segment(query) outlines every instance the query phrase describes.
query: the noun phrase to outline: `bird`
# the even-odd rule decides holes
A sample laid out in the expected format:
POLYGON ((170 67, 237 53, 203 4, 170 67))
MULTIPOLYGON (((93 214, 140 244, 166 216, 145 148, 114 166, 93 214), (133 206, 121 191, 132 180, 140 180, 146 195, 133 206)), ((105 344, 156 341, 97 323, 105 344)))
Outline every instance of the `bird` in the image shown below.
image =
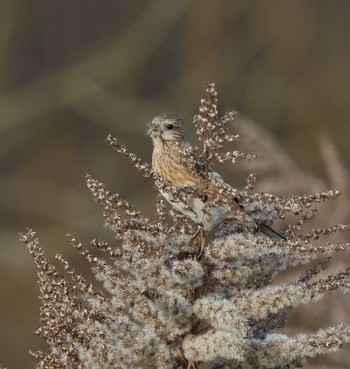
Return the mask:
MULTIPOLYGON (((162 195, 173 207, 199 224, 202 224, 205 231, 210 231, 217 227, 223 221, 230 218, 232 214, 244 212, 244 206, 235 198, 232 204, 232 210, 225 207, 218 207, 214 208, 209 211, 203 211, 206 201, 216 199, 222 195, 212 182, 210 182, 203 172, 202 167, 199 162, 195 163, 196 174, 192 167, 187 164, 181 156, 179 149, 187 149, 191 150, 192 147, 188 139, 184 121, 178 114, 166 112, 156 115, 148 125, 147 135, 151 137, 153 142, 152 165, 153 171, 163 179, 174 186, 198 186, 204 190, 205 196, 191 199, 191 203, 184 204, 176 200, 169 192, 161 191, 162 195)), ((256 225, 261 233, 276 241, 285 240, 285 237, 267 225, 263 224, 256 225)), ((211 174, 215 176, 221 181, 223 181, 220 175, 210 169, 211 174)))

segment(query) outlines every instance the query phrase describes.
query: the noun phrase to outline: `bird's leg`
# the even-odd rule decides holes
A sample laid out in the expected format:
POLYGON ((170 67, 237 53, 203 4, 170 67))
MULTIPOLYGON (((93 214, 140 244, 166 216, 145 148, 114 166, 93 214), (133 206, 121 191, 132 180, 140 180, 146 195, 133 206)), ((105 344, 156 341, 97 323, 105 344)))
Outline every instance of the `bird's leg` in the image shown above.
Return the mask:
POLYGON ((181 348, 179 347, 175 353, 175 357, 180 366, 182 366, 182 368, 187 368, 188 364, 188 362, 186 358, 184 356, 181 348))
POLYGON ((198 369, 198 366, 196 362, 192 360, 187 360, 184 355, 182 349, 182 347, 179 347, 176 352, 175 355, 176 359, 180 366, 185 369, 198 369))
POLYGON ((198 369, 198 367, 196 363, 197 362, 195 362, 191 360, 189 360, 187 366, 187 368, 185 369, 198 369))
POLYGON ((197 257, 198 259, 202 256, 205 244, 205 236, 203 228, 203 226, 199 224, 197 232, 195 234, 192 238, 191 242, 196 242, 194 241, 198 240, 199 250, 197 257))

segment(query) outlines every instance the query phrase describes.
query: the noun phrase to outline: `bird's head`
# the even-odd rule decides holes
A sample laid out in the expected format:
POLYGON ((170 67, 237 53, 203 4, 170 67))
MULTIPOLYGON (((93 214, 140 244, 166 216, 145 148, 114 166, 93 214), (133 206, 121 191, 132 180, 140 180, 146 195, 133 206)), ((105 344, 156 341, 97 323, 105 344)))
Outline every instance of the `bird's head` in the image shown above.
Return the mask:
POLYGON ((163 113, 154 117, 148 125, 148 129, 147 133, 152 139, 154 143, 161 142, 165 143, 186 141, 186 133, 184 125, 182 118, 178 115, 174 113, 163 113))

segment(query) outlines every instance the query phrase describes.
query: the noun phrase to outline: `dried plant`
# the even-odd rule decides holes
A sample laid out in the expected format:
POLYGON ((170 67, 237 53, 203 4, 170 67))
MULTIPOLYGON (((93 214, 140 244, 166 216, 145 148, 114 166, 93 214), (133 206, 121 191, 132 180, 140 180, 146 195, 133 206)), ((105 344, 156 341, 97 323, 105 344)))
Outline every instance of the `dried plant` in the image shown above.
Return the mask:
MULTIPOLYGON (((307 358, 335 351, 350 341, 350 325, 344 323, 311 333, 289 337, 277 331, 286 325, 288 312, 295 307, 322 298, 325 292, 338 289, 348 293, 350 268, 324 278, 316 278, 330 263, 329 253, 349 250, 349 244, 321 240, 350 229, 347 225, 339 224, 302 233, 303 224, 316 216, 315 204, 337 197, 340 192, 333 190, 312 195, 280 197, 265 193, 253 193, 255 175, 248 176, 246 187, 241 190, 233 189, 209 174, 208 168, 223 161, 254 158, 254 154, 247 154, 236 151, 224 152, 226 143, 238 140, 239 136, 229 134, 227 124, 234 121, 234 113, 228 113, 219 119, 216 91, 213 84, 206 84, 206 98, 201 101, 198 115, 194 119, 203 150, 182 151, 183 159, 192 164, 194 156, 201 163, 205 173, 220 189, 222 196, 219 203, 213 201, 206 205, 207 222, 211 221, 217 207, 230 207, 233 197, 239 199, 245 211, 234 217, 223 221, 206 236, 203 252, 199 253, 196 235, 200 226, 198 219, 171 209, 168 223, 167 208, 161 196, 157 200, 154 219, 146 218, 132 205, 106 189, 104 184, 87 175, 87 184, 94 198, 103 208, 107 225, 116 235, 118 246, 110 246, 101 240, 93 240, 88 248, 70 235, 70 242, 91 265, 97 280, 103 283, 103 290, 99 290, 71 267, 62 255, 55 256, 61 267, 57 268, 46 259, 35 233, 31 230, 20 236, 36 263, 39 278, 42 326, 37 333, 47 341, 50 351, 32 353, 38 360, 38 368, 144 368, 165 369, 180 368, 195 369, 203 366, 214 368, 293 368, 302 366, 307 358), (284 219, 290 215, 296 216, 294 224, 289 224, 284 233, 286 240, 273 241, 257 232, 257 224, 271 224, 276 219, 284 219), (327 254, 323 260, 310 267, 295 281, 283 284, 273 283, 276 276, 288 267, 308 263, 321 255, 327 254), (105 259, 95 256, 90 247, 105 252, 105 259)), ((157 190, 170 193, 173 199, 184 203, 202 191, 194 186, 171 186, 154 173, 151 168, 110 135, 107 140, 116 151, 128 158, 143 175, 154 179, 157 190)))

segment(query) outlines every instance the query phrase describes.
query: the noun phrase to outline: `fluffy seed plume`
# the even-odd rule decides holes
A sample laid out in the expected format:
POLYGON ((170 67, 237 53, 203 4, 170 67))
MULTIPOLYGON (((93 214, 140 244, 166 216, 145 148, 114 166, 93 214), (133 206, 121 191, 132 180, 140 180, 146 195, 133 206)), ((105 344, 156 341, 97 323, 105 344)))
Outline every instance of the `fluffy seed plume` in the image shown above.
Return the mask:
MULTIPOLYGON (((207 222, 214 222, 217 207, 225 207, 238 198, 245 211, 220 222, 202 242, 198 242, 202 224, 190 209, 181 213, 165 204, 161 195, 156 200, 154 217, 147 218, 134 206, 106 188, 103 183, 86 175, 87 185, 94 199, 103 209, 106 225, 116 236, 116 243, 111 245, 96 239, 87 245, 70 235, 69 242, 93 269, 99 288, 77 272, 62 255, 57 255, 55 265, 46 258, 35 233, 31 229, 19 236, 33 258, 38 270, 41 327, 36 331, 48 344, 48 351, 31 353, 38 359, 37 369, 117 368, 122 369, 140 368, 163 369, 235 368, 256 369, 267 368, 289 369, 303 366, 307 358, 337 350, 350 341, 350 324, 343 323, 310 333, 288 337, 277 330, 286 326, 289 312, 296 307, 322 298, 325 293, 338 289, 345 292, 350 290, 350 268, 326 275, 331 261, 329 254, 349 251, 349 243, 335 241, 337 235, 350 231, 349 225, 339 223, 302 232, 303 225, 308 221, 317 219, 316 205, 339 196, 339 192, 335 190, 314 194, 285 197, 253 192, 257 176, 249 175, 245 188, 237 189, 227 185, 218 177, 210 174, 209 167, 227 160, 235 163, 238 158, 249 160, 255 158, 254 154, 232 150, 225 152, 225 146, 238 140, 238 135, 230 133, 229 126, 234 125, 234 111, 219 116, 217 94, 214 84, 206 83, 206 97, 200 103, 199 111, 194 120, 199 140, 203 145, 202 149, 184 150, 181 154, 190 167, 196 158, 202 165, 205 173, 221 194, 220 200, 208 201, 203 211, 207 222), (256 231, 260 224, 268 225, 278 219, 291 221, 285 227, 285 240, 273 241, 256 231), (296 279, 284 283, 276 282, 276 276, 289 267, 298 265, 304 270, 296 279), (313 261, 320 256, 324 257, 322 261, 313 261), (302 265, 314 262, 308 267, 302 265)), ((150 165, 143 162, 116 139, 109 135, 107 142, 120 154, 128 159, 142 175, 150 178, 150 187, 154 182, 157 190, 169 193, 175 202, 185 203, 204 194, 195 186, 174 186, 164 181, 154 173, 150 165)))

